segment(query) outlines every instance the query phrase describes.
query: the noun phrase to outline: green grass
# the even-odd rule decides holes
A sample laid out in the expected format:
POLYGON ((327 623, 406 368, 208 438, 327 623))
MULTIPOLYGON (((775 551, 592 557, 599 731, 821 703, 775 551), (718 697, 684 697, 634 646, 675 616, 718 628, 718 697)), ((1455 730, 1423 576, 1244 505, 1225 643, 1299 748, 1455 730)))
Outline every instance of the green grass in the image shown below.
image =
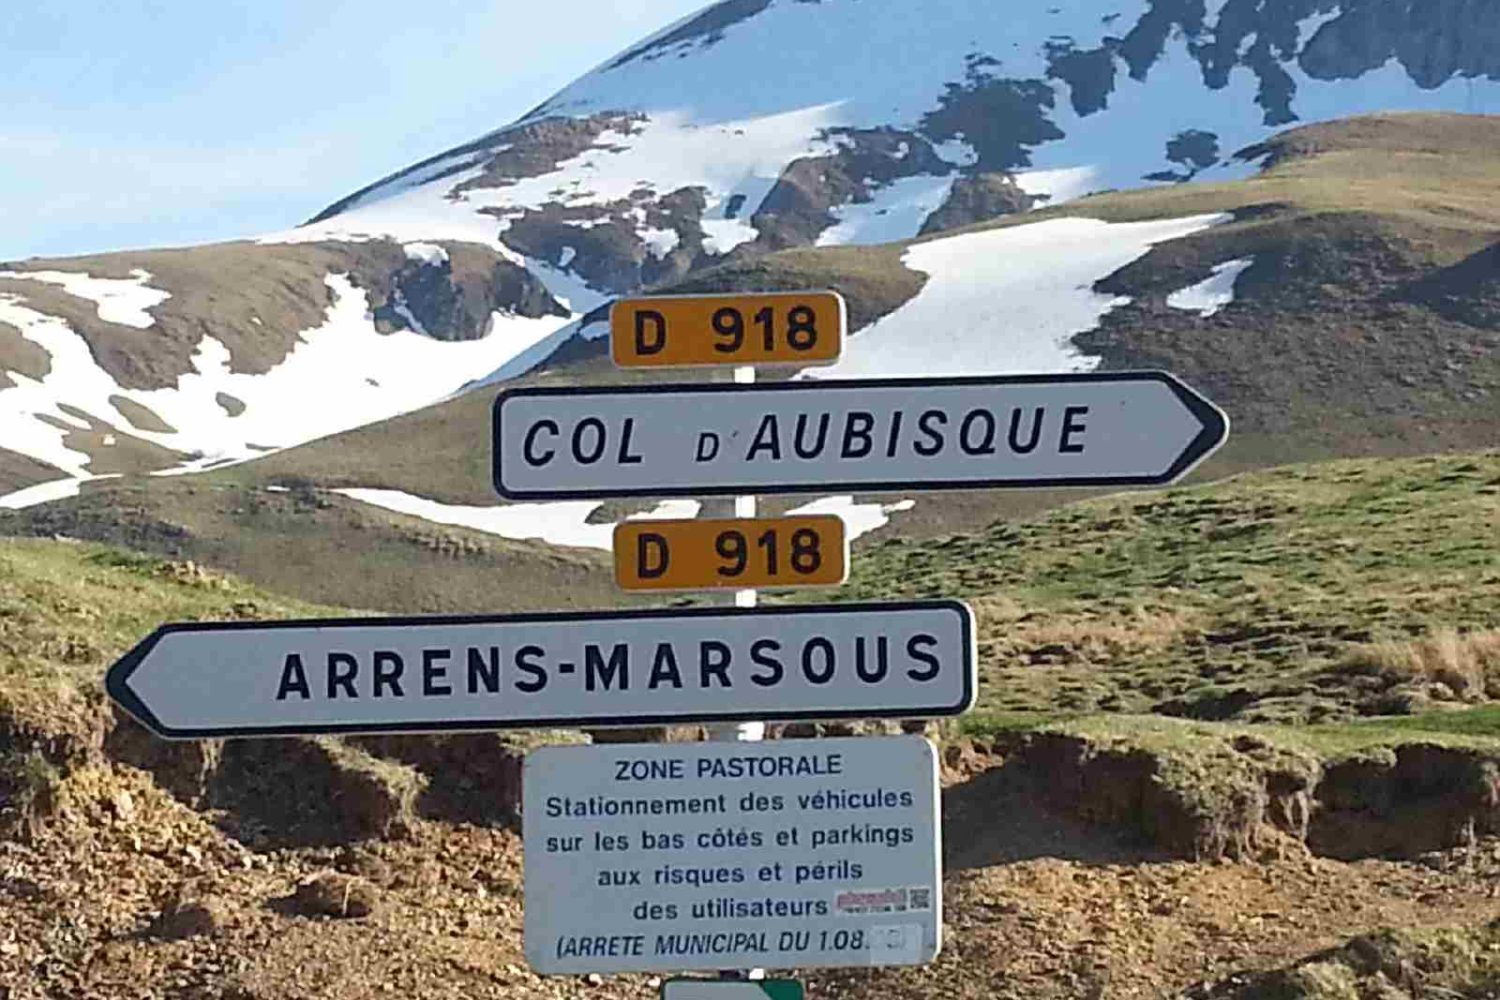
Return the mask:
POLYGON ((1451 734, 1459 736, 1500 740, 1500 706, 1491 705, 1472 709, 1421 714, 1416 716, 1365 720, 1350 724, 1347 729, 1357 731, 1367 728, 1405 736, 1416 734, 1451 734))
POLYGON ((970 602, 977 615, 981 669, 980 708, 989 712, 1156 713, 1247 722, 1334 722, 1369 715, 1413 714, 1440 702, 1484 699, 1474 685, 1461 692, 1426 675, 1369 670, 1370 656, 1396 644, 1447 633, 1484 633, 1500 628, 1500 566, 1496 562, 1496 526, 1500 521, 1500 453, 1402 460, 1345 461, 1247 474, 1216 484, 1081 502, 1030 520, 998 523, 982 532, 917 543, 894 537, 872 545, 857 560, 842 599, 957 597, 970 602))
POLYGON ((10 678, 53 679, 92 683, 109 663, 164 622, 334 616, 349 612, 277 596, 236 579, 192 566, 101 545, 0 537, 0 685, 10 678))
POLYGON ((1163 757, 1186 758, 1214 752, 1237 737, 1251 737, 1259 744, 1329 765, 1348 759, 1376 757, 1396 747, 1417 742, 1443 747, 1464 748, 1500 754, 1500 710, 1488 708, 1467 711, 1440 713, 1411 717, 1383 717, 1352 722, 1294 726, 1288 725, 1203 722, 1148 715, 1094 714, 999 713, 978 712, 964 718, 956 730, 963 735, 988 740, 1009 734, 1050 733, 1078 736, 1099 747, 1140 748, 1163 757))
MULTIPOLYGON (((1412 743, 1478 751, 1483 761, 1500 761, 1500 707, 1476 703, 1494 690, 1474 678, 1500 624, 1500 572, 1492 555, 1500 501, 1500 452, 1406 460, 1348 461, 1270 470, 1215 484, 1091 499, 1034 518, 925 542, 888 538, 863 553, 841 598, 960 597, 977 610, 981 673, 979 710, 950 724, 949 732, 1009 744, 1027 733, 1070 737, 1135 781, 1144 754, 1154 788, 1185 823, 1158 828, 1137 797, 1126 795, 1102 821, 1134 826, 1186 857, 1255 850, 1259 814, 1249 807, 1286 783, 1307 789, 1339 761, 1395 762, 1398 748, 1412 743)), ((346 613, 332 606, 290 599, 202 567, 100 545, 36 539, 0 539, 0 733, 61 733, 81 747, 98 724, 100 673, 112 660, 165 621, 333 616, 346 613)), ((48 782, 19 758, 0 766, 0 784, 45 790, 48 782)))
POLYGON ((1282 132, 1262 146, 1277 157, 1277 165, 1244 181, 1160 186, 1093 195, 1032 213, 968 227, 973 230, 1061 216, 1100 218, 1118 222, 1141 221, 1267 205, 1308 214, 1328 212, 1370 212, 1437 229, 1500 226, 1500 165, 1493 153, 1500 140, 1500 117, 1440 113, 1387 113, 1311 125, 1282 132))

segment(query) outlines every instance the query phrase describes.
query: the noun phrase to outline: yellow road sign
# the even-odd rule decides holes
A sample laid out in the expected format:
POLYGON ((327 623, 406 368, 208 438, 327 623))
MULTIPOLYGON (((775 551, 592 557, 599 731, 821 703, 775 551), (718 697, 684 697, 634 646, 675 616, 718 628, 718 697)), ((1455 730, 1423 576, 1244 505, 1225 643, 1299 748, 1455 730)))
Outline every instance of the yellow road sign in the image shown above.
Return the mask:
POLYGON ((616 581, 626 591, 666 591, 837 586, 844 582, 848 568, 848 545, 843 520, 837 516, 809 515, 759 519, 653 520, 624 521, 616 526, 613 539, 616 581))
POLYGON ((727 295, 662 296, 627 299, 616 302, 611 309, 611 350, 615 365, 625 368, 770 364, 815 365, 833 363, 840 356, 847 326, 844 298, 832 291, 805 292, 727 295))

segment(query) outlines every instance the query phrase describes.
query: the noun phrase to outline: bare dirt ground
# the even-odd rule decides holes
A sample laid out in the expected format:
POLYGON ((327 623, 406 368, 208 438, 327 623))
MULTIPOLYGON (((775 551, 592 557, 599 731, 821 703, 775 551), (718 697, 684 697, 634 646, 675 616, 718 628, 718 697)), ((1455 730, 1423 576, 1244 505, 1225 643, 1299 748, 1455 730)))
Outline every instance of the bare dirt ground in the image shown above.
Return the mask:
MULTIPOLYGON (((325 997, 653 997, 657 981, 647 977, 538 977, 522 958, 521 843, 512 829, 414 819, 397 839, 262 849, 222 814, 196 811, 165 793, 146 773, 115 763, 79 769, 58 787, 51 818, 0 847, 0 998, 224 998, 260 1000, 325 997)), ((803 976, 813 997, 1140 997, 1177 995, 1203 982, 1282 965, 1375 928, 1482 923, 1500 916, 1500 839, 1407 860, 1335 861, 1311 856, 1298 843, 1253 862, 1178 861, 1055 814, 1017 792, 997 791, 991 809, 968 808, 947 823, 946 939, 937 963, 917 970, 810 970, 803 976)))

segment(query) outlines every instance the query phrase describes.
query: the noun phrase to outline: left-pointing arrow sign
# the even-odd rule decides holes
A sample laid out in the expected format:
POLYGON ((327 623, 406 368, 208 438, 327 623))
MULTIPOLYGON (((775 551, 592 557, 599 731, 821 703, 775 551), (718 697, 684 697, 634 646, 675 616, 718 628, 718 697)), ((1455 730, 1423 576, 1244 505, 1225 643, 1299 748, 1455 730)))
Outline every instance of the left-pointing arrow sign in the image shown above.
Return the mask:
POLYGON ((955 715, 969 708, 974 698, 974 639, 970 610, 958 601, 751 609, 703 608, 468 617, 175 624, 162 627, 110 668, 105 680, 109 695, 150 729, 167 738, 493 730, 519 728, 632 726, 687 722, 955 715))

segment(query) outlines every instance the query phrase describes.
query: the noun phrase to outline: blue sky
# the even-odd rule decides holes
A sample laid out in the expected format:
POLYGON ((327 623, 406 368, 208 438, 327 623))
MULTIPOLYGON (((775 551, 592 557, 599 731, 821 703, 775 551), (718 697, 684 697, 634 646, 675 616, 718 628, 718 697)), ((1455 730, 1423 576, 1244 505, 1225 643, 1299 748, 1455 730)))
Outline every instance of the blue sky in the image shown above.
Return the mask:
POLYGON ((115 0, 4 0, 0 21, 0 61, 5 62, 0 138, 0 260, 198 242, 287 228, 365 183, 515 119, 578 75, 651 32, 707 3, 701 0, 115 0))

